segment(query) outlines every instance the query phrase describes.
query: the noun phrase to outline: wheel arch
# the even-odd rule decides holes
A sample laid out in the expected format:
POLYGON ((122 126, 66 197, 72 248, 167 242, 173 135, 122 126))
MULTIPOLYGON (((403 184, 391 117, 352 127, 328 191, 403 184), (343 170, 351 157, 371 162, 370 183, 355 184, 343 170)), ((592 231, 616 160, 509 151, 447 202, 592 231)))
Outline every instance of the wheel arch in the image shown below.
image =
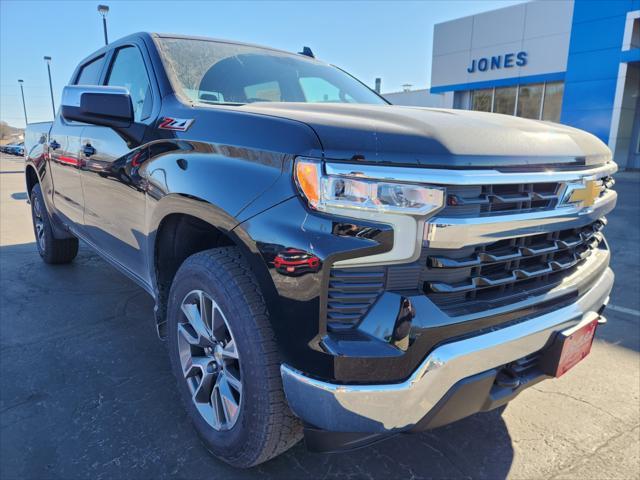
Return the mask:
POLYGON ((35 168, 31 164, 27 164, 25 168, 25 179, 27 190, 27 194, 29 198, 30 198, 33 187, 40 182, 38 175, 35 168))
POLYGON ((55 215, 51 201, 47 191, 50 187, 51 183, 50 177, 43 176, 39 175, 36 167, 34 164, 27 162, 25 169, 25 184, 28 201, 30 202, 33 189, 36 185, 40 185, 43 194, 44 206, 51 222, 51 228, 56 239, 68 239, 75 238, 66 228, 55 215))
POLYGON ((155 299, 155 313, 157 332, 161 339, 166 337, 166 310, 170 287, 177 270, 188 257, 196 253, 213 248, 228 246, 237 246, 247 262, 261 287, 268 306, 275 290, 267 266, 255 246, 234 231, 239 222, 228 213, 203 199, 179 194, 172 194, 165 197, 157 204, 152 216, 148 239, 149 274, 152 281, 155 299))

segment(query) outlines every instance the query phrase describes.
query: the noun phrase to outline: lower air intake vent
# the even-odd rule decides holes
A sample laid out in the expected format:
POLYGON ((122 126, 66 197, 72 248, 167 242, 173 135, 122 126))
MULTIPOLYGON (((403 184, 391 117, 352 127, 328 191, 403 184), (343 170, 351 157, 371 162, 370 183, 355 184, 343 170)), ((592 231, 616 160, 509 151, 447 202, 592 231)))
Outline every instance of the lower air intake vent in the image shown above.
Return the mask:
POLYGON ((328 329, 334 331, 348 329, 356 325, 366 314, 384 290, 385 280, 385 269, 359 269, 332 269, 330 274, 327 307, 327 313, 328 329))

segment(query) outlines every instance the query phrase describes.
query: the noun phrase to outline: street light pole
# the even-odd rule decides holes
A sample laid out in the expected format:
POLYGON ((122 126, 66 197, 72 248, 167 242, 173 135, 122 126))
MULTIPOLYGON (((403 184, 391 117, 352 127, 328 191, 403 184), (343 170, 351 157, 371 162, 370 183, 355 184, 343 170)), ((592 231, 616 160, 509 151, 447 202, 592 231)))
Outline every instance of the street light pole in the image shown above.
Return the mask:
POLYGON ((21 93, 22 97, 23 108, 25 120, 25 125, 29 124, 28 123, 26 107, 24 96, 23 84, 23 80, 21 79, 18 80, 21 89, 21 93))
POLYGON ((102 17, 103 22, 103 26, 104 36, 105 45, 109 45, 108 44, 107 25, 106 18, 108 11, 109 13, 109 7, 106 5, 102 5, 102 4, 97 7, 98 11, 102 17))
POLYGON ((53 119, 55 120, 56 112, 55 107, 54 96, 53 92, 51 75, 50 64, 51 60, 52 60, 50 56, 45 56, 44 59, 47 64, 48 75, 50 90, 51 99, 53 115, 53 119))

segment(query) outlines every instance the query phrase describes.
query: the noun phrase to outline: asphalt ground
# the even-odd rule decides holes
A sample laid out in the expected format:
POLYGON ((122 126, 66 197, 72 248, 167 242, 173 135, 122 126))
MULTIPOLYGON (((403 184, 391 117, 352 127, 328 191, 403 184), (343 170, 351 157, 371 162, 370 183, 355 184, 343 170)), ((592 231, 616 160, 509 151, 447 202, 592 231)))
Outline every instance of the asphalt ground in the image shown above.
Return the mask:
POLYGON ((640 478, 640 173, 617 174, 618 205, 605 231, 613 253, 613 267, 617 278, 607 315, 609 323, 598 330, 592 353, 561 379, 546 381, 524 392, 509 405, 502 415, 485 412, 428 433, 399 436, 356 452, 329 455, 308 453, 302 443, 274 460, 250 470, 237 470, 211 457, 200 442, 179 401, 164 345, 157 340, 153 325, 151 297, 82 244, 77 260, 66 266, 48 266, 41 261, 36 251, 20 158, 4 155, 0 157, 0 479, 200 478, 215 479, 284 478, 367 479, 415 478, 536 478, 623 479, 640 478))

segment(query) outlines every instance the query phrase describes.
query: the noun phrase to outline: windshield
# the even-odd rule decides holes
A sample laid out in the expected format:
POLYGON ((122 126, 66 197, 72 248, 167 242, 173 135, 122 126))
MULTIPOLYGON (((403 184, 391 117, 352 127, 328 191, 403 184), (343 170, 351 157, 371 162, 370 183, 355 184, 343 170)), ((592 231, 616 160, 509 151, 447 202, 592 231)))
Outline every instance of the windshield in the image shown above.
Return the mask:
POLYGON ((156 40, 170 79, 176 91, 196 103, 217 104, 242 104, 256 102, 359 103, 384 104, 384 100, 357 80, 338 69, 306 57, 257 47, 206 40, 161 37, 156 40))

